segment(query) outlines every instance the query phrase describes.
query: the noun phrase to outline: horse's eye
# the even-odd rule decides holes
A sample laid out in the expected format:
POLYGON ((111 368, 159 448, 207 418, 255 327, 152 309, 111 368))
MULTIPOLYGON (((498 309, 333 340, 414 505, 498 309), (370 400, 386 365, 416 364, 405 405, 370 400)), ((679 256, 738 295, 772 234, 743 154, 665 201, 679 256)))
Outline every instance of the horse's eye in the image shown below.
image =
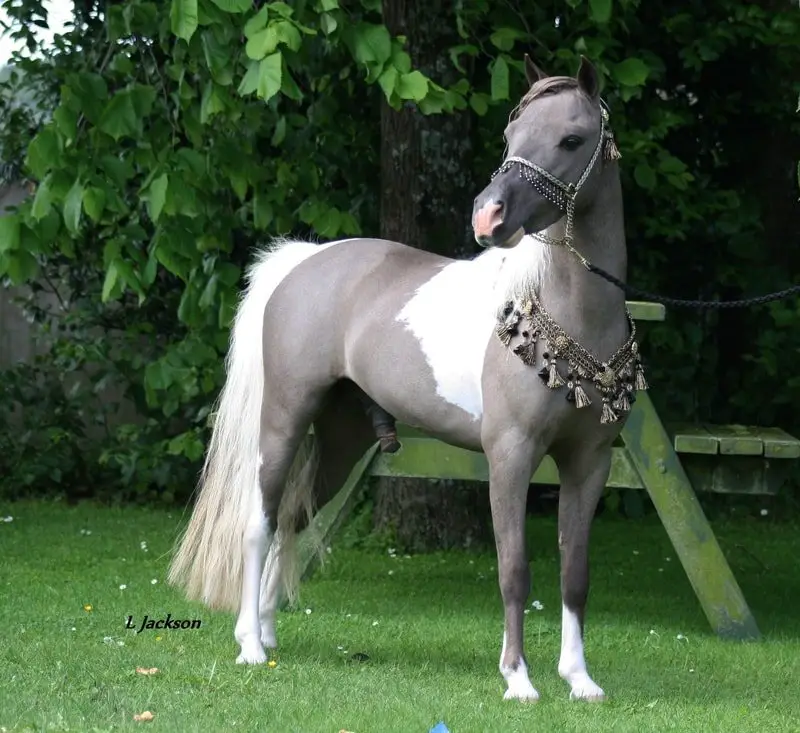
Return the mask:
POLYGON ((576 135, 569 135, 561 140, 559 146, 569 151, 573 151, 576 150, 583 144, 584 140, 580 137, 576 135))

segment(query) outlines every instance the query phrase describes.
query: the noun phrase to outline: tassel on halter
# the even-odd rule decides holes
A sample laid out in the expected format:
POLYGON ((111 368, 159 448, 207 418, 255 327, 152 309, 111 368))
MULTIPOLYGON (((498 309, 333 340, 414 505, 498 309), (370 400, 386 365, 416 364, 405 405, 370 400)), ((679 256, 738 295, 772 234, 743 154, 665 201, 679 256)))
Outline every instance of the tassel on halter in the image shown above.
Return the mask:
POLYGON ((533 338, 526 343, 514 347, 513 351, 522 361, 526 366, 532 366, 535 364, 536 356, 536 340, 533 338))
POLYGON ((553 359, 550 364, 547 385, 550 389, 556 389, 565 385, 565 381, 558 372, 555 359, 553 359))
POLYGON ((612 408, 619 412, 629 412, 631 408, 630 401, 626 391, 622 391, 612 403, 612 408))
POLYGON ((603 403, 601 416, 600 420, 601 424, 610 424, 614 423, 618 421, 618 417, 612 408, 607 398, 604 398, 603 403))
POLYGON ((637 391, 644 391, 648 389, 648 385, 644 375, 644 371, 640 362, 638 362, 636 366, 635 377, 635 382, 634 384, 637 391))
POLYGON ((591 400, 579 382, 575 384, 574 392, 575 406, 579 409, 584 408, 592 404, 591 400))
POLYGON ((621 159, 621 154, 616 144, 614 137, 612 133, 606 133, 606 137, 603 148, 603 158, 607 161, 616 161, 621 159))

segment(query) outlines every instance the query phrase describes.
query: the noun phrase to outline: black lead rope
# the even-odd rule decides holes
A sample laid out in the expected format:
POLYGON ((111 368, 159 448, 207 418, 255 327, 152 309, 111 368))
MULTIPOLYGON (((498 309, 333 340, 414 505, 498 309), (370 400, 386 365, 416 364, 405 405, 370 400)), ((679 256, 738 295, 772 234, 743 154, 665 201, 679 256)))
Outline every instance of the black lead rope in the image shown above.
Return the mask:
POLYGON ((710 301, 679 299, 658 295, 641 290, 626 283, 589 262, 584 260, 584 264, 589 271, 599 276, 623 290, 626 295, 631 298, 659 303, 670 307, 704 309, 726 309, 741 308, 760 305, 800 294, 800 284, 770 294, 744 299, 724 301, 710 301))

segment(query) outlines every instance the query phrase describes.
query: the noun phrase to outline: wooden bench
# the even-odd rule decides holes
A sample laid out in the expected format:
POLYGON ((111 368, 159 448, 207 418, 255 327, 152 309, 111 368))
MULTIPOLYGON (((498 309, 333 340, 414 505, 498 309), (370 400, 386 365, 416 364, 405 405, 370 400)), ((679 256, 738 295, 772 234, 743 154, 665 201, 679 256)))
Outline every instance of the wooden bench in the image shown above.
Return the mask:
MULTIPOLYGON (((731 426, 676 425, 666 429, 658 415, 647 392, 640 393, 614 450, 608 487, 647 490, 712 627, 722 638, 759 639, 759 629, 696 497, 696 490, 722 493, 773 494, 779 490, 800 453, 800 441, 778 428, 731 426)), ((397 429, 402 448, 394 454, 380 453, 376 442, 354 468, 341 490, 314 518, 314 532, 328 545, 370 477, 407 477, 488 481, 488 467, 485 455, 446 444, 401 424, 397 429)), ((639 321, 664 321, 665 311, 661 304, 628 302, 631 313, 639 321)), ((559 485, 557 466, 548 455, 532 477, 531 483, 559 485)), ((301 538, 301 549, 305 577, 316 564, 307 538, 301 538)))

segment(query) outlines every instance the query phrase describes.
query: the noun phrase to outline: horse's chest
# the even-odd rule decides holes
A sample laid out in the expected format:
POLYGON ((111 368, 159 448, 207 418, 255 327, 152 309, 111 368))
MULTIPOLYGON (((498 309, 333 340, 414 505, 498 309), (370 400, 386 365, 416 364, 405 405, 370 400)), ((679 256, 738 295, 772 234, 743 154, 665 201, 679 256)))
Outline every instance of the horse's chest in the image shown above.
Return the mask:
POLYGON ((487 346, 496 324, 496 299, 486 273, 469 262, 455 262, 445 267, 428 281, 419 287, 397 316, 397 320, 405 325, 416 341, 435 382, 436 394, 447 403, 464 411, 476 422, 483 414, 482 376, 487 346))

